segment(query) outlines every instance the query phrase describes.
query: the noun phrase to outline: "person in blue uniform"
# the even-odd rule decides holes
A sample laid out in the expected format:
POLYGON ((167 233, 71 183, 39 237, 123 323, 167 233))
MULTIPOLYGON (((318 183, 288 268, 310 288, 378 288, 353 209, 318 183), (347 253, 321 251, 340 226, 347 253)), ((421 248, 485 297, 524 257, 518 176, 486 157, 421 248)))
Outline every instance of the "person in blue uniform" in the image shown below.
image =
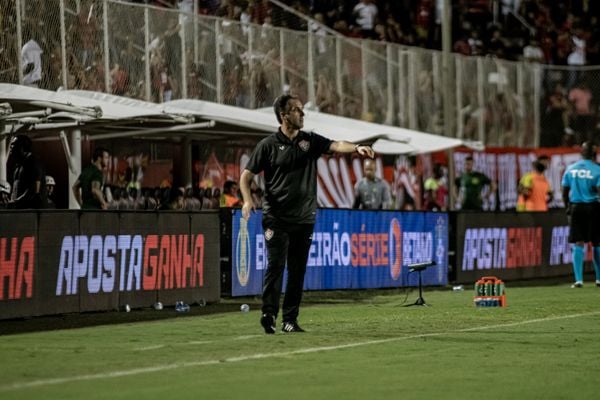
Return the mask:
POLYGON ((569 216, 569 223, 570 227, 569 242, 573 243, 572 250, 572 258, 575 281, 572 288, 581 288, 583 284, 584 243, 591 243, 593 250, 593 260, 596 277, 596 286, 600 287, 600 166, 595 162, 597 146, 590 142, 584 142, 581 152, 583 158, 567 167, 562 178, 563 199, 569 216))

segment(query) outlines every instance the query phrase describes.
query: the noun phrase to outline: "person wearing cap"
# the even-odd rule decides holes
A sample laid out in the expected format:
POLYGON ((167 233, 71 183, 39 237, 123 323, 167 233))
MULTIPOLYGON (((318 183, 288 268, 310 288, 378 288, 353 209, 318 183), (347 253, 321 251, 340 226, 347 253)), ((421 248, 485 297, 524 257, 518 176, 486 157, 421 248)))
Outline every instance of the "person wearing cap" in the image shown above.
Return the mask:
POLYGON ((9 163, 14 161, 14 168, 12 185, 11 198, 8 208, 23 209, 36 209, 46 207, 46 192, 45 175, 43 167, 34 156, 32 152, 32 142, 30 138, 24 135, 17 135, 11 139, 9 146, 9 151, 8 155, 9 163))
POLYGON ((56 205, 53 198, 54 189, 56 184, 54 179, 52 176, 48 175, 46 177, 47 199, 47 208, 51 209, 55 209, 56 205))

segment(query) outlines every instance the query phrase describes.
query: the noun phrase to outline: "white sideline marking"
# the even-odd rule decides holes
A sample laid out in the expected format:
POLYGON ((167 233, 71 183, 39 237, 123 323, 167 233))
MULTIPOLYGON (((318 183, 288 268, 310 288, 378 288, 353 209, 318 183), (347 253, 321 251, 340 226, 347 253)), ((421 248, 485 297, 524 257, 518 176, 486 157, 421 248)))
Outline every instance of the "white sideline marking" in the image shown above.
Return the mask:
POLYGON ((136 351, 143 351, 154 350, 159 349, 165 347, 165 345, 152 345, 154 346, 150 346, 135 348, 132 350, 136 351))
MULTIPOLYGON (((142 347, 133 348, 132 351, 148 351, 161 349, 166 347, 163 343, 159 345, 153 345, 142 347)), ((231 340, 245 340, 258 337, 265 336, 263 335, 243 335, 245 336, 240 336, 232 338, 231 340)), ((184 344, 189 345, 199 345, 213 343, 216 341, 205 340, 206 341, 190 341, 184 344)))
POLYGON ((43 379, 0 386, 0 391, 18 390, 42 386, 54 385, 73 382, 101 379, 116 378, 190 367, 206 366, 231 362, 230 363, 278 357, 284 357, 296 355, 373 345, 428 337, 432 337, 467 332, 517 326, 535 323, 590 316, 599 315, 600 311, 542 318, 517 322, 460 329, 452 331, 438 332, 358 342, 338 345, 315 347, 276 353, 260 353, 216 360, 211 360, 166 364, 149 367, 103 373, 74 376, 61 378, 43 379))
POLYGON ((253 338, 257 337, 261 337, 265 335, 245 335, 243 336, 239 336, 232 339, 235 340, 244 340, 253 338))

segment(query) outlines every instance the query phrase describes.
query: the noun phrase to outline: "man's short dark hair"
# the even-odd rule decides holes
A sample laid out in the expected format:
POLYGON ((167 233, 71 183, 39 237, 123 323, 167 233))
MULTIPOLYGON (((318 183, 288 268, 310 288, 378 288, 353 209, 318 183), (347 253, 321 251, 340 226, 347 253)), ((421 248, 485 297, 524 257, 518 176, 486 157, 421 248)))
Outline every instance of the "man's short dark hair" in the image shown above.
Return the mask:
POLYGON ((465 161, 473 161, 473 156, 469 155, 465 158, 465 161))
POLYGON ((292 99, 298 99, 298 97, 293 95, 285 94, 278 97, 274 102, 273 106, 274 110, 277 120, 280 124, 283 122, 281 116, 282 113, 286 113, 289 109, 289 101, 292 99))
POLYGON ((103 147, 98 147, 94 149, 92 160, 94 162, 103 157, 104 152, 109 153, 108 149, 107 149, 103 147))
POLYGON ((596 155, 596 151, 597 149, 596 145, 592 142, 591 141, 587 141, 583 143, 582 142, 581 150, 581 154, 584 159, 594 159, 596 155))

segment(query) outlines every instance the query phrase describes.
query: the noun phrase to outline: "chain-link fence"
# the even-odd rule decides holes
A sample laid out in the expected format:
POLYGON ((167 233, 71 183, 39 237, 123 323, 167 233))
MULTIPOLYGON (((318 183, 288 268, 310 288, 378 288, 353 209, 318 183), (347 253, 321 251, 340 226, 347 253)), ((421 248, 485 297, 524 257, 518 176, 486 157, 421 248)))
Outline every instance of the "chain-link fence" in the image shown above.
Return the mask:
POLYGON ((0 80, 54 90, 61 88, 93 90, 157 102, 180 98, 202 99, 249 108, 267 107, 282 92, 294 93, 312 108, 324 112, 483 142, 491 146, 553 146, 576 143, 598 134, 596 124, 600 94, 600 67, 563 68, 452 54, 448 71, 450 81, 444 82, 443 53, 368 40, 353 39, 333 34, 312 20, 306 20, 286 10, 272 10, 260 25, 247 22, 199 15, 196 8, 192 13, 113 0, 3 0, 0 4, 0 80), (444 92, 451 96, 447 117, 444 108, 444 92))

